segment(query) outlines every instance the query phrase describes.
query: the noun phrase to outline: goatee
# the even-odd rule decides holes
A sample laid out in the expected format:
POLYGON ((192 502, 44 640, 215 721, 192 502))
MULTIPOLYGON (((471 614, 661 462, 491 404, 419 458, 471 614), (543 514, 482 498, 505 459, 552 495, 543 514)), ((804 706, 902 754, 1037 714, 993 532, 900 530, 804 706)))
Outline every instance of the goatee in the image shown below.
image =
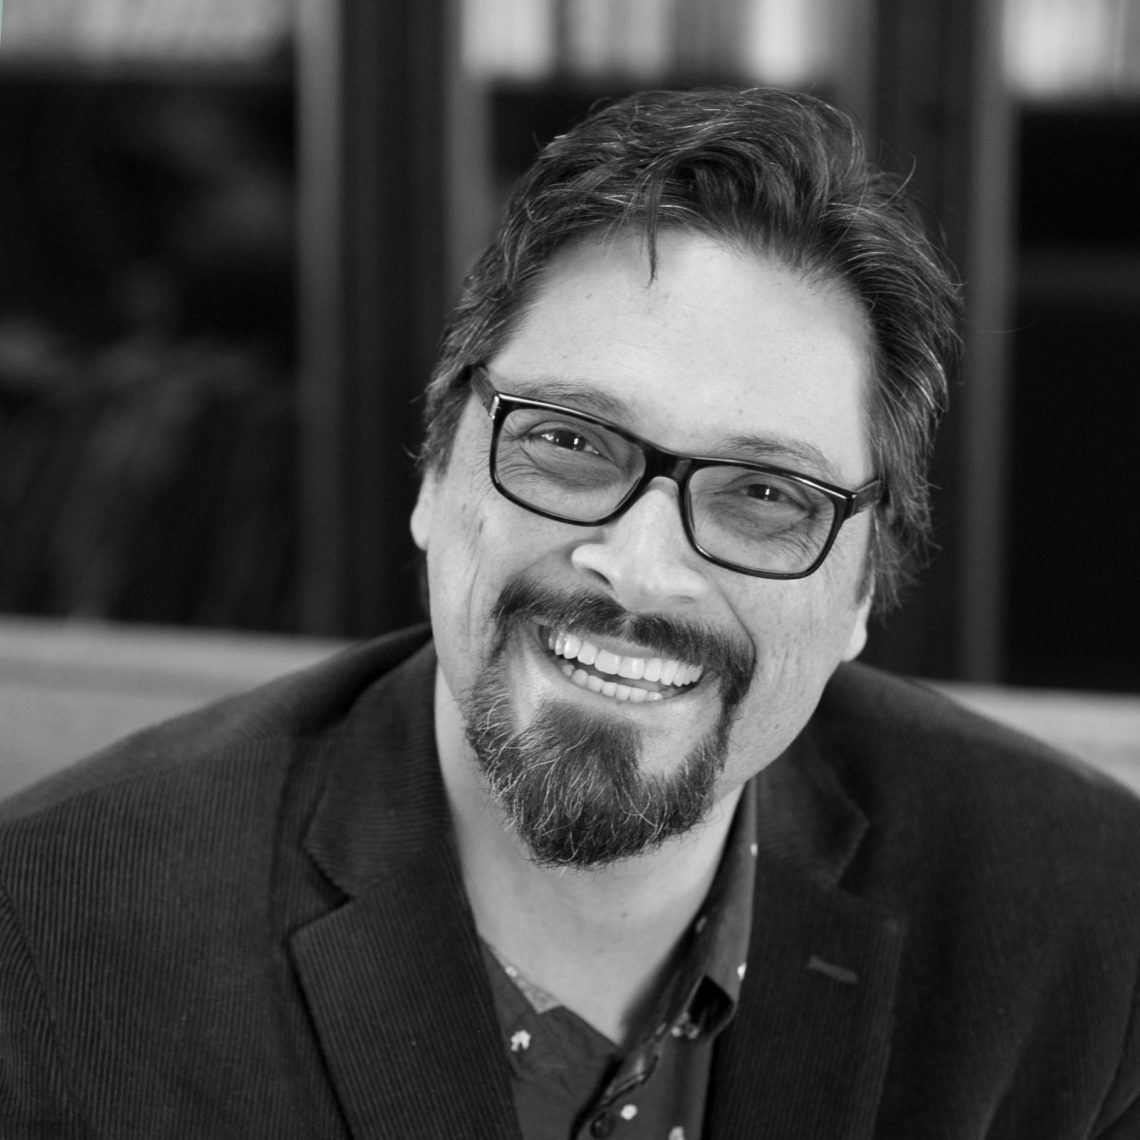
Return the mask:
POLYGON ((506 587, 492 615, 497 633, 490 657, 473 687, 461 700, 467 735, 489 788, 538 865, 582 868, 603 866, 649 852, 698 825, 713 805, 716 780, 724 769, 732 721, 755 672, 754 653, 709 628, 657 615, 629 614, 607 598, 585 592, 549 590, 519 581, 506 587), (534 624, 573 630, 583 636, 620 638, 667 656, 704 665, 704 683, 719 683, 721 706, 716 722, 672 773, 657 775, 643 771, 640 730, 623 718, 585 712, 577 701, 542 701, 529 724, 517 724, 504 678, 503 662, 510 639, 534 624))

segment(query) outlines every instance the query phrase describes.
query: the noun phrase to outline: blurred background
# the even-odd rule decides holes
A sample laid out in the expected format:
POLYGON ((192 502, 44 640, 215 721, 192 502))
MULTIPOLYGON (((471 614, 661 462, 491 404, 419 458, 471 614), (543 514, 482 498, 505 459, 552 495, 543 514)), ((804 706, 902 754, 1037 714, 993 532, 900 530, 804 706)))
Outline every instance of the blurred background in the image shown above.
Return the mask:
POLYGON ((602 97, 649 86, 750 82, 801 88, 835 98, 858 116, 882 163, 903 172, 943 234, 968 290, 967 351, 934 471, 940 556, 902 610, 879 623, 869 658, 926 677, 1124 692, 1140 690, 1140 527, 1137 522, 1140 397, 1140 6, 1132 0, 235 0, 4 0, 0 53, 0 614, 356 638, 404 625, 419 615, 414 552, 407 534, 421 393, 442 320, 511 183, 541 144, 602 97))

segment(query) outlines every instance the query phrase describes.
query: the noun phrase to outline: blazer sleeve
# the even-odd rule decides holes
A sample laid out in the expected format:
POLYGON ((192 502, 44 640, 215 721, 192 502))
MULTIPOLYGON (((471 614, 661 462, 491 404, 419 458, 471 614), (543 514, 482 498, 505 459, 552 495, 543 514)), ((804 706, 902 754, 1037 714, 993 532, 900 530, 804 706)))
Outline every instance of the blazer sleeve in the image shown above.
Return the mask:
POLYGON ((0 1136, 8 1140, 76 1140, 87 1135, 63 1074, 43 983, 20 927, 19 917, 0 882, 0 1136))

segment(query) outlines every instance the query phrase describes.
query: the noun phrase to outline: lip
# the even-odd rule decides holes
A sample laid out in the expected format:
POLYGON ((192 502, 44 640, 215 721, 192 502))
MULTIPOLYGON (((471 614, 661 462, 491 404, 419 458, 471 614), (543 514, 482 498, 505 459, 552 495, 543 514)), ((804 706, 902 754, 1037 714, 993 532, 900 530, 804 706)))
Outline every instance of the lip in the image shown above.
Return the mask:
POLYGON ((597 637, 567 634, 551 626, 540 624, 533 628, 533 641, 545 661, 580 692, 605 700, 609 706, 658 709, 665 703, 682 699, 699 686, 704 674, 703 667, 660 656, 640 646, 597 637))

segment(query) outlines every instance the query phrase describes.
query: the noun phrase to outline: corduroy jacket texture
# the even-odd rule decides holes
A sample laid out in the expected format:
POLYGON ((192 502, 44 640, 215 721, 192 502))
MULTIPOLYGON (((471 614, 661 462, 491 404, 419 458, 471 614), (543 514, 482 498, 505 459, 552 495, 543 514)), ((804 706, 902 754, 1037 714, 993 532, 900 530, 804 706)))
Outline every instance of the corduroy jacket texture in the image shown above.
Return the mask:
MULTIPOLYGON (((361 646, 311 670, 140 734, 0 807, 0 1137, 217 1140, 507 1138, 518 1136, 495 1012, 457 866, 434 745, 431 646, 422 628, 361 646)), ((1140 803, 1108 781, 909 683, 848 665, 834 676, 813 719, 790 751, 760 774, 754 931, 739 1011, 716 1045, 705 1135, 770 1140, 1075 1140, 1140 1139, 1140 1046, 1136 996, 1140 955, 1140 803)))

